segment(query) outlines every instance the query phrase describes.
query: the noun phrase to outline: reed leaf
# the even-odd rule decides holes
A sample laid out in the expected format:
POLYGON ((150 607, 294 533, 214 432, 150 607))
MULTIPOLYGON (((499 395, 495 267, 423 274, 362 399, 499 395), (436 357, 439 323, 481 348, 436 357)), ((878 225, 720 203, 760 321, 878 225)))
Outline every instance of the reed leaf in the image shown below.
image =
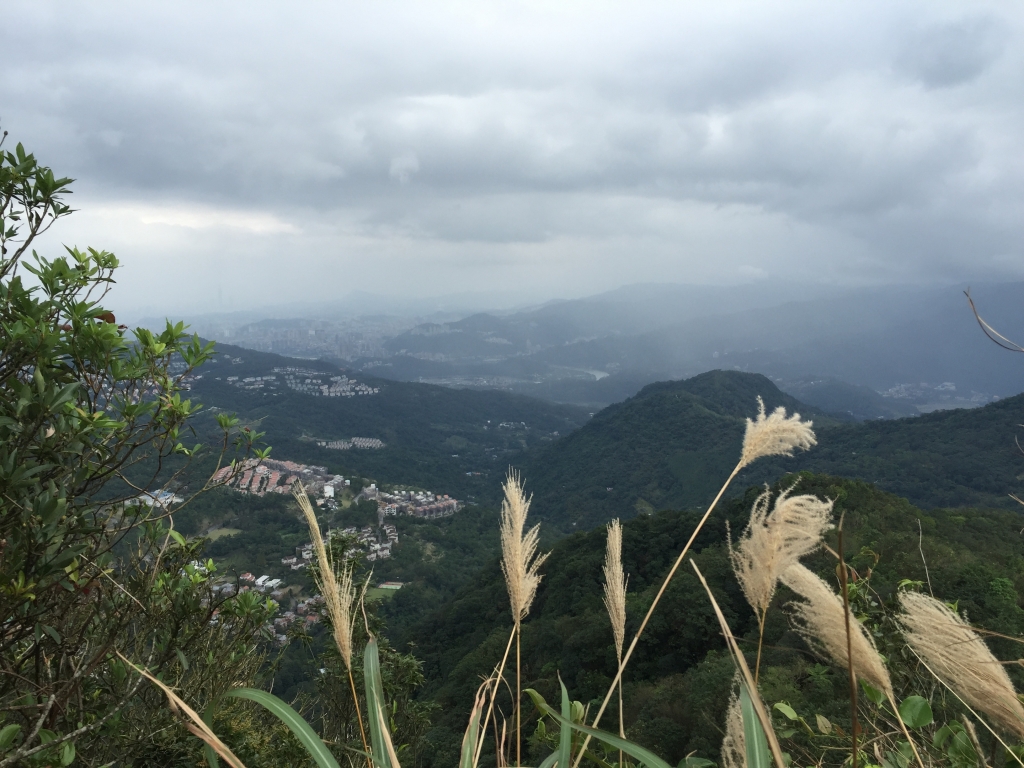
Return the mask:
MULTIPOLYGON (((319 737, 302 717, 290 706, 279 698, 265 691, 249 688, 239 688, 229 691, 221 697, 220 702, 229 697, 252 701, 262 706, 279 719, 295 736, 319 768, 340 768, 339 764, 319 737)), ((213 720, 214 704, 204 712, 203 720, 209 724, 213 720)), ((218 768, 219 762, 211 752, 207 752, 207 761, 212 768, 218 768)))
POLYGON ((371 750, 373 763, 380 768, 400 768, 384 715, 384 696, 381 675, 378 645, 375 637, 371 635, 364 652, 364 671, 365 689, 371 737, 371 750))
POLYGON ((647 749, 611 733, 589 727, 580 723, 575 723, 556 712, 543 698, 538 692, 531 688, 524 691, 529 695, 537 709, 557 722, 561 728, 576 730, 602 742, 617 750, 620 750, 648 768, 672 768, 669 764, 647 749))
POLYGON ((746 768, 771 768, 772 760, 767 740, 746 685, 741 680, 739 697, 742 715, 746 763, 746 768))
MULTIPOLYGON (((557 765, 561 768, 567 768, 571 765, 572 731, 564 726, 560 728, 560 735, 557 765)), ((559 675, 559 681, 561 689, 561 712, 562 718, 568 721, 572 721, 572 704, 567 690, 559 675)))
POLYGON ((460 755, 459 768, 474 768, 476 761, 476 748, 484 702, 487 697, 487 691, 489 687, 489 681, 485 681, 478 691, 475 700, 469 723, 463 738, 460 755))

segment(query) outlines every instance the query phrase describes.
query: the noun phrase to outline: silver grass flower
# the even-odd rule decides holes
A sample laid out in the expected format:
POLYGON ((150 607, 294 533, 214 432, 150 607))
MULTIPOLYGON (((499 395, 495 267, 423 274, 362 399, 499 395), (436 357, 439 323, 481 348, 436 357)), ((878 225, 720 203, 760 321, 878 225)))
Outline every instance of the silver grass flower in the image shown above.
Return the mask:
POLYGON ((780 576, 789 567, 819 547, 824 533, 831 528, 833 501, 823 501, 812 495, 789 496, 792 487, 780 494, 769 512, 771 494, 767 489, 754 503, 748 525, 735 547, 729 542, 730 556, 735 574, 748 601, 762 620, 774 596, 780 576))
POLYGON ((606 557, 603 571, 605 580, 604 589, 604 601, 611 623, 617 655, 620 659, 624 643, 626 615, 626 597, 628 578, 623 572, 622 561, 622 528, 619 520, 615 519, 607 527, 606 557))
POLYGON ((755 420, 747 419, 745 436, 739 466, 744 467, 761 457, 776 455, 792 456, 795 448, 808 449, 817 443, 812 427, 814 422, 800 420, 800 415, 795 413, 787 418, 785 408, 780 406, 767 416, 762 398, 758 396, 759 414, 755 420))
POLYGON ((304 514, 319 566, 317 585, 325 600, 325 606, 332 623, 334 641, 347 668, 351 673, 352 645, 356 615, 353 607, 356 601, 356 588, 353 578, 353 569, 348 565, 342 569, 340 576, 336 576, 333 561, 327 551, 313 507, 300 483, 293 494, 304 514))
POLYGON ((722 742, 720 754, 723 768, 746 768, 746 749, 741 707, 737 693, 733 691, 727 708, 725 722, 725 735, 722 742))
POLYGON ((1004 668, 973 629, 943 603, 929 596, 914 592, 902 592, 899 598, 903 612, 899 618, 908 644, 942 680, 972 707, 986 714, 1001 728, 1020 737, 1024 736, 1024 709, 1004 668))
POLYGON ((842 601, 823 580, 798 562, 788 567, 781 575, 781 581, 805 600, 791 605, 797 630, 822 656, 831 658, 837 666, 849 667, 849 656, 847 652, 846 619, 849 615, 850 643, 852 650, 852 665, 854 674, 891 698, 893 694, 891 682, 883 661, 866 629, 853 615, 846 612, 842 601))
POLYGON ((524 533, 526 519, 531 499, 526 499, 519 473, 510 472, 503 486, 505 497, 502 504, 500 528, 501 543, 503 556, 501 564, 509 595, 514 623, 517 628, 528 614, 541 579, 538 570, 550 553, 538 554, 537 549, 539 538, 539 524, 524 533))

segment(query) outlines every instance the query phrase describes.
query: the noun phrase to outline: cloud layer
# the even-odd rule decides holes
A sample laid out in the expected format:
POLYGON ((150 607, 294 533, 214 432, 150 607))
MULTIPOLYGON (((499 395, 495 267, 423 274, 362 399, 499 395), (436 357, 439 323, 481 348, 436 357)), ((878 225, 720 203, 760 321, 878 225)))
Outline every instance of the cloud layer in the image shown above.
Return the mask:
POLYGON ((506 290, 510 301, 577 295, 638 281, 729 282, 771 278, 841 283, 994 280, 1024 277, 1020 220, 1024 212, 1023 15, 1018 6, 948 3, 483 4, 179 3, 153 7, 130 3, 7 4, 5 65, 0 71, 2 125, 57 171, 77 177, 76 213, 53 238, 114 249, 126 264, 116 299, 125 306, 220 310, 302 299, 322 300, 358 289, 392 296, 506 290))

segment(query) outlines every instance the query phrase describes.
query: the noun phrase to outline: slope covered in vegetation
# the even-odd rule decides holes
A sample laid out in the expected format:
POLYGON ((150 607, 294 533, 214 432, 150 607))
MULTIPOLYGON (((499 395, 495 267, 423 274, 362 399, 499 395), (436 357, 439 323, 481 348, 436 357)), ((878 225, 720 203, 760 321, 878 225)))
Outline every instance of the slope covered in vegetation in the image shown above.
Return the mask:
MULTIPOLYGON (((797 491, 835 499, 836 519, 845 514, 845 548, 849 559, 862 575, 871 574, 871 586, 881 601, 890 598, 900 578, 929 582, 936 595, 955 601, 975 623, 1009 635, 1024 631, 1024 614, 1017 602, 1024 585, 1024 546, 1018 513, 993 509, 922 510, 867 483, 805 473, 799 476, 797 491)), ((626 672, 624 709, 628 735, 673 763, 692 751, 714 760, 722 737, 719 730, 734 673, 711 608, 689 567, 680 570, 666 593, 626 672)), ((599 702, 614 675, 615 659, 607 615, 601 600, 605 533, 602 527, 563 538, 552 549, 534 607, 523 627, 523 685, 539 689, 550 701, 556 698, 559 674, 576 700, 599 702)), ((429 738, 433 746, 432 766, 451 765, 479 679, 500 659, 511 625, 504 582, 496 559, 442 608, 393 637, 400 648, 412 641, 427 678, 421 695, 439 705, 429 738)), ((761 692, 768 703, 785 700, 800 711, 818 713, 839 724, 848 718, 845 672, 820 664, 777 611, 768 623, 761 692)), ((668 511, 636 517, 624 524, 623 558, 629 581, 627 638, 631 636, 665 573, 700 518, 697 511, 668 511)), ((698 539, 696 560, 709 580, 734 632, 756 646, 757 623, 731 572, 725 545, 727 521, 736 534, 746 523, 757 489, 752 489, 716 512, 698 539)), ((823 552, 808 559, 808 566, 834 582, 835 559, 823 552)), ((404 601, 416 601, 416 590, 402 591, 386 608, 390 615, 401 614, 404 601)), ((775 602, 780 605, 793 597, 783 589, 775 602)), ((788 476, 775 489, 789 487, 797 476, 788 476)), ((825 538, 831 547, 837 547, 835 531, 825 538)))
POLYGON ((585 529, 616 516, 628 517, 643 511, 706 505, 734 466, 746 420, 756 412, 756 397, 761 396, 769 410, 780 405, 814 420, 820 444, 797 459, 768 460, 742 472, 738 483, 759 483, 800 468, 869 481, 923 506, 1007 505, 1008 495, 1019 487, 1020 456, 1013 439, 1012 425, 1024 422, 1024 396, 1016 396, 978 409, 937 412, 907 419, 843 424, 785 394, 763 375, 715 370, 688 380, 649 385, 634 397, 602 411, 578 431, 550 446, 543 446, 524 455, 521 465, 535 491, 535 513, 560 530, 585 529))

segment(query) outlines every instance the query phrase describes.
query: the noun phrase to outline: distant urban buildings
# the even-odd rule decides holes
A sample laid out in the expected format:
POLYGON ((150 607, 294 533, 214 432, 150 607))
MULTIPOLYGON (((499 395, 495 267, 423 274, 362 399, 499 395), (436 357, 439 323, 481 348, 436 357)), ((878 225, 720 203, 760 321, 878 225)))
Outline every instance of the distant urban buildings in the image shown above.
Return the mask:
POLYGON ((282 387, 313 396, 334 397, 344 397, 367 396, 379 394, 381 388, 368 386, 344 375, 333 375, 329 373, 310 369, 289 366, 273 368, 273 373, 259 376, 228 376, 223 378, 226 383, 245 390, 257 392, 262 391, 268 392, 274 390, 280 391, 282 387))
POLYGON ((328 473, 326 467, 300 464, 295 462, 270 459, 260 461, 250 459, 235 467, 227 466, 220 469, 214 476, 213 485, 223 485, 241 493, 249 493, 260 496, 270 493, 290 494, 296 482, 301 482, 309 495, 313 496, 323 494, 325 488, 330 488, 329 497, 333 499, 335 490, 350 485, 350 481, 341 476, 328 473))

